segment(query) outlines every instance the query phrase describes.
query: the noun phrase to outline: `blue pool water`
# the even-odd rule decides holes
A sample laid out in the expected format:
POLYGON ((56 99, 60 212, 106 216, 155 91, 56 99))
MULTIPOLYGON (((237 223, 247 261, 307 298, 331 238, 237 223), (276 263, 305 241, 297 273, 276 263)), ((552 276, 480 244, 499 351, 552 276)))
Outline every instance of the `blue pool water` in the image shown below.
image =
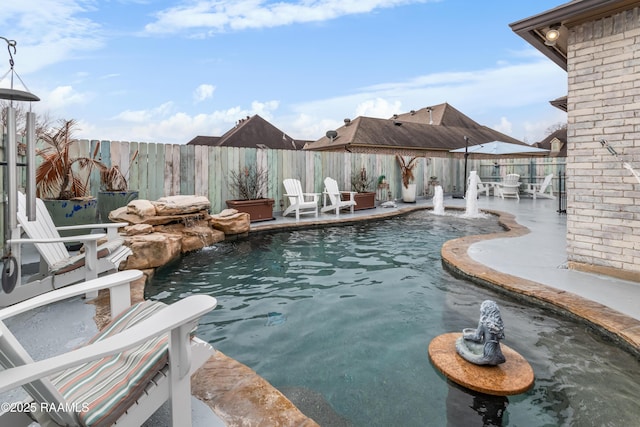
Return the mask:
POLYGON ((222 243, 182 258, 179 262, 159 272, 147 289, 147 297, 170 302, 193 293, 208 293, 218 298, 219 306, 202 320, 197 333, 227 355, 249 366, 288 395, 320 397, 332 408, 334 417, 316 420, 323 425, 382 426, 477 426, 490 425, 527 426, 636 426, 640 415, 640 373, 638 360, 615 347, 584 325, 451 276, 441 265, 440 248, 443 242, 464 235, 501 231, 495 218, 467 219, 454 216, 435 216, 424 210, 401 218, 349 226, 254 235, 246 240, 222 243), (462 389, 448 382, 429 364, 427 345, 437 335, 477 325, 480 303, 487 298, 498 302, 505 325, 505 344, 517 350, 532 364, 536 377, 535 387, 525 394, 503 398, 487 396, 462 389))

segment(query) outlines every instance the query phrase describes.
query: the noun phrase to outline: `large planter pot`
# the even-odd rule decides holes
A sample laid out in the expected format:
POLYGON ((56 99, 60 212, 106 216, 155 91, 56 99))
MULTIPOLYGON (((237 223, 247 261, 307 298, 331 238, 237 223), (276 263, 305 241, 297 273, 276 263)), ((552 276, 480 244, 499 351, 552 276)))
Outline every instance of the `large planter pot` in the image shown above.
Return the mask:
MULTIPOLYGON (((360 192, 355 194, 354 198, 356 202, 356 207, 355 205, 354 210, 358 210, 371 209, 375 208, 376 194, 375 192, 360 192)), ((341 196, 342 200, 349 200, 349 195, 343 193, 341 196)))
POLYGON ((250 218, 250 222, 256 222, 276 219, 273 216, 273 211, 274 199, 270 199, 262 198, 264 199, 240 200, 227 200, 226 203, 228 208, 235 209, 240 212, 245 212, 249 214, 250 218))
MULTIPOLYGON (((91 224, 95 224, 97 219, 97 199, 93 198, 82 198, 84 199, 62 200, 44 199, 44 203, 54 223, 57 227, 78 225, 91 224)), ((65 237, 90 233, 90 230, 59 231, 61 236, 65 237)), ((78 243, 65 244, 70 249, 76 249, 82 246, 78 243)))
POLYGON ((125 206, 130 202, 138 198, 139 192, 137 191, 130 190, 128 191, 100 191, 98 194, 98 210, 100 222, 105 223, 109 222, 108 216, 110 212, 121 207, 125 206))
POLYGON ((416 201, 416 184, 414 183, 410 183, 407 188, 406 186, 402 185, 402 198, 403 202, 410 203, 415 203, 416 201))

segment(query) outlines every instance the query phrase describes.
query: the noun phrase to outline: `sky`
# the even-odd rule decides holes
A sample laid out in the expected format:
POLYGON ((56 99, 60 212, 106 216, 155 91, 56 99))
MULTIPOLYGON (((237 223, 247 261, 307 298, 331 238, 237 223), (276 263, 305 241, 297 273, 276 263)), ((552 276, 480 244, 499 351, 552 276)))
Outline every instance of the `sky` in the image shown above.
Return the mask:
POLYGON ((545 138, 550 127, 566 121, 566 114, 550 105, 549 101, 567 94, 567 73, 511 31, 509 24, 559 6, 564 0, 547 1, 399 0, 29 0, 5 2, 0 9, 0 37, 16 41, 13 75, 10 71, 9 52, 0 38, 0 88, 12 87, 33 93, 42 100, 27 107, 56 124, 64 118, 78 121, 77 138, 182 144, 199 135, 220 136, 245 117, 258 114, 295 139, 314 140, 343 125, 344 119, 362 116, 382 118, 446 102, 479 123, 531 144, 545 138))

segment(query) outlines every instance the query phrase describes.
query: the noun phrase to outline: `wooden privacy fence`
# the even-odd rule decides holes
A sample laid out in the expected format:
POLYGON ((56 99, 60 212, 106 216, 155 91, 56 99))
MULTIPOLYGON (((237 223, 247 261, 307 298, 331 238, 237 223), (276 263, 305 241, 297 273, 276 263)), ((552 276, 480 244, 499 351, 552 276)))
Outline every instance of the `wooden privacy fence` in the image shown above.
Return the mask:
MULTIPOLYGON (((368 176, 374 180, 370 191, 376 191, 378 177, 384 175, 389 185, 388 190, 395 200, 401 197, 401 183, 400 170, 395 156, 387 154, 366 154, 339 152, 325 152, 201 146, 112 141, 80 140, 75 148, 78 154, 88 156, 99 143, 100 160, 108 166, 117 165, 128 175, 130 189, 139 191, 139 198, 153 200, 167 195, 192 194, 206 196, 211 202, 211 211, 216 213, 224 209, 226 200, 237 198, 229 187, 231 171, 241 171, 246 166, 254 166, 268 170, 268 185, 265 196, 275 199, 275 211, 281 211, 285 207, 283 182, 284 178, 298 178, 306 192, 322 193, 324 178, 328 176, 337 179, 340 189, 351 190, 351 174, 359 174, 363 166, 368 176), (136 159, 131 161, 137 151, 136 159)), ((482 180, 496 180, 508 173, 519 173, 523 182, 535 182, 551 172, 556 178, 559 172, 564 171, 564 158, 528 158, 510 159, 502 158, 494 160, 474 159, 470 155, 466 171, 477 170, 482 180)), ((447 158, 437 157, 427 157, 420 160, 415 171, 417 197, 430 197, 433 193, 433 182, 439 183, 446 194, 460 191, 463 186, 464 159, 451 157, 447 158)), ((91 174, 89 182, 92 195, 96 196, 100 189, 99 174, 95 169, 91 174)), ((24 186, 24 174, 20 180, 24 186)))

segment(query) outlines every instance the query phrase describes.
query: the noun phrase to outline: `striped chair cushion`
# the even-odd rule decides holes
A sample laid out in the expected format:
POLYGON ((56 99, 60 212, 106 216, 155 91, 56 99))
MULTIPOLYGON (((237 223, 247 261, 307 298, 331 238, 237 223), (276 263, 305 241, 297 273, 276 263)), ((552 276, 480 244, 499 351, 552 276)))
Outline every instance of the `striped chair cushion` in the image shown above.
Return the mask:
MULTIPOLYGON (((51 378, 52 382, 68 402, 86 410, 78 413, 78 417, 85 426, 109 426, 140 397, 149 382, 168 362, 168 337, 162 336, 151 340, 139 346, 118 354, 71 368, 51 378)), ((89 343, 97 342, 126 329, 147 318, 165 307, 163 303, 155 301, 144 301, 134 305, 111 321, 103 330, 91 339, 89 343)))

